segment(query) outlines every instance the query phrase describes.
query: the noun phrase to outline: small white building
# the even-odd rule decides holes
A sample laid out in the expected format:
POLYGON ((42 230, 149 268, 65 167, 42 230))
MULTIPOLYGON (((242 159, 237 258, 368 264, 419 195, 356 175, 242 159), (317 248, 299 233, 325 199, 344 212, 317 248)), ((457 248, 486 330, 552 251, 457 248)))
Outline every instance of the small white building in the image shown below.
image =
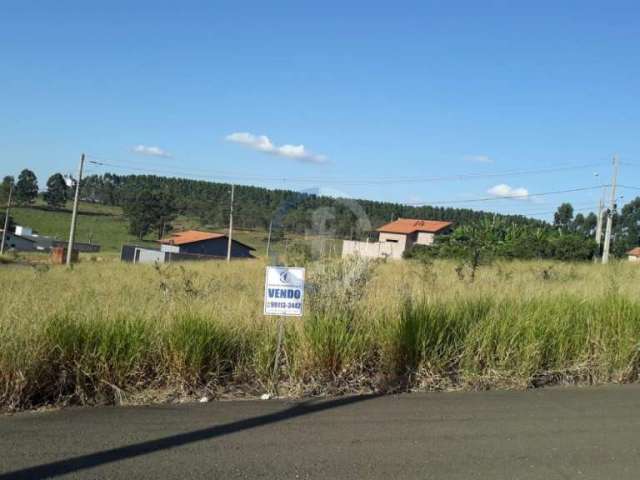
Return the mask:
POLYGON ((636 247, 631 250, 627 252, 628 257, 628 261, 633 262, 639 262, 640 260, 640 247, 636 247))
POLYGON ((378 235, 378 242, 344 241, 342 256, 358 255, 371 258, 391 258, 400 259, 405 251, 411 248, 414 244, 425 245, 433 245, 436 236, 450 231, 453 224, 452 222, 401 218, 397 220, 384 225, 377 229, 378 235))

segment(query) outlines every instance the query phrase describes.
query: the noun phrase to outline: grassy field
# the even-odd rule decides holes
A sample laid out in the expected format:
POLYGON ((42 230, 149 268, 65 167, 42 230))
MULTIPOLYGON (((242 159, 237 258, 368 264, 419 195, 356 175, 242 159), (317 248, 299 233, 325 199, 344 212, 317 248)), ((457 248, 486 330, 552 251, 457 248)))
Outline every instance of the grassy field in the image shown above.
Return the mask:
MULTIPOLYGON (((551 383, 638 382, 640 366, 640 303, 636 297, 640 272, 636 265, 618 263, 607 266, 530 262, 500 263, 481 269, 474 283, 456 273, 455 264, 445 261, 426 266, 410 262, 373 263, 335 260, 309 264, 305 317, 286 321, 283 361, 279 374, 283 394, 294 396, 370 391, 507 388, 524 388, 551 383)), ((155 266, 83 262, 70 271, 62 267, 36 268, 0 266, 0 407, 4 409, 26 408, 47 404, 80 404, 160 401, 206 394, 212 397, 254 395, 269 389, 275 346, 276 319, 262 316, 264 265, 260 260, 155 266)))

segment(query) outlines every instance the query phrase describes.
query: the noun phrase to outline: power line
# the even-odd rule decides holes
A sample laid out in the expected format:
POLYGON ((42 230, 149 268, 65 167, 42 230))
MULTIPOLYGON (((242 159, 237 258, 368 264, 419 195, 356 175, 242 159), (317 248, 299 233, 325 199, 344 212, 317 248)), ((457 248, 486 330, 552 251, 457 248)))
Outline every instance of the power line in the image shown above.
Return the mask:
POLYGON ((95 165, 149 173, 181 175, 205 179, 248 180, 277 181, 284 181, 304 183, 315 183, 324 181, 342 185, 376 185, 426 183, 442 181, 456 181, 503 177, 508 176, 519 176, 536 175, 584 169, 601 165, 601 163, 594 163, 578 165, 569 165, 527 170, 509 170, 501 172, 483 173, 470 173, 442 176, 420 177, 413 176, 385 177, 363 177, 359 179, 344 180, 345 176, 337 177, 322 176, 312 177, 301 177, 250 175, 231 172, 202 171, 188 171, 176 169, 156 168, 151 168, 127 162, 114 162, 91 156, 90 163, 95 165))
MULTIPOLYGON (((503 200, 508 199, 525 199, 536 197, 600 189, 607 184, 589 187, 581 187, 563 190, 527 194, 525 195, 520 194, 496 196, 485 197, 463 200, 458 199, 446 200, 439 200, 424 202, 401 203, 404 205, 417 207, 424 206, 429 206, 439 204, 458 204, 482 202, 503 200)), ((420 179, 412 179, 416 181, 459 180, 465 179, 484 178, 496 177, 502 175, 519 175, 548 173, 580 168, 584 168, 600 164, 586 164, 579 166, 567 166, 544 169, 519 171, 511 171, 499 173, 481 174, 471 174, 437 177, 431 177, 420 179)), ((89 162, 95 165, 104 166, 149 172, 154 172, 154 170, 140 167, 110 163, 105 161, 90 160, 89 162)), ((247 176, 243 178, 250 179, 275 179, 275 177, 247 176)), ((391 177, 384 182, 387 183, 392 183, 403 180, 391 177)), ((547 213, 530 213, 526 212, 521 215, 541 215, 547 213)), ((198 176, 191 172, 179 171, 185 175, 198 176)), ((314 177, 302 177, 297 180, 306 180, 311 181, 314 177)), ((202 178, 212 178, 208 175, 202 178)), ((360 183, 369 183, 362 180, 360 183)), ((172 171, 178 173, 178 170, 172 171)), ((356 184, 351 181, 350 184, 356 184)))
POLYGON ((623 161, 619 161, 619 165, 623 165, 635 167, 640 167, 640 163, 631 162, 623 161))
POLYGON ((414 203, 407 203, 404 205, 415 206, 424 206, 438 204, 467 203, 491 201, 510 199, 528 199, 534 197, 546 196, 551 195, 577 192, 582 191, 594 190, 602 188, 602 184, 597 186, 585 187, 580 187, 564 190, 546 192, 521 194, 515 195, 508 195, 485 197, 463 200, 442 200, 414 203))
MULTIPOLYGON (((397 183, 424 183, 442 181, 454 181, 469 180, 507 176, 519 176, 534 175, 590 168, 601 165, 601 162, 578 165, 566 165, 540 169, 520 170, 510 170, 501 172, 485 173, 473 173, 432 177, 365 177, 353 180, 346 180, 342 177, 275 177, 255 175, 238 174, 234 172, 189 172, 177 169, 159 169, 126 162, 118 163, 92 156, 89 162, 94 165, 157 174, 167 174, 182 175, 210 180, 217 179, 238 180, 236 179, 271 181, 283 181, 312 182, 325 181, 345 185, 373 185, 397 183)), ((590 187, 581 187, 563 190, 535 193, 523 195, 519 194, 476 198, 464 200, 456 199, 431 201, 427 202, 401 203, 408 206, 418 207, 423 206, 433 206, 439 204, 459 204, 494 201, 509 199, 525 199, 551 195, 570 193, 600 189, 607 184, 590 187)), ((551 214, 555 212, 524 212, 512 215, 520 215, 527 216, 551 214)), ((639 188, 621 186, 625 188, 639 188)))
MULTIPOLYGON (((520 215, 524 216, 545 215, 550 215, 556 213, 557 209, 552 211, 542 211, 534 209, 532 210, 525 210, 523 211, 519 210, 519 213, 514 213, 496 212, 502 215, 520 215)), ((571 204, 573 208, 574 213, 578 213, 595 211, 596 209, 590 204, 581 204, 577 205, 571 204)))
MULTIPOLYGON (((526 212, 515 214, 509 214, 501 213, 501 215, 509 215, 530 216, 534 216, 551 215, 557 212, 557 210, 553 210, 555 211, 537 212, 526 212)), ((587 212, 591 213, 595 209, 587 207, 586 207, 584 208, 574 208, 573 212, 576 213, 583 213, 587 212)))

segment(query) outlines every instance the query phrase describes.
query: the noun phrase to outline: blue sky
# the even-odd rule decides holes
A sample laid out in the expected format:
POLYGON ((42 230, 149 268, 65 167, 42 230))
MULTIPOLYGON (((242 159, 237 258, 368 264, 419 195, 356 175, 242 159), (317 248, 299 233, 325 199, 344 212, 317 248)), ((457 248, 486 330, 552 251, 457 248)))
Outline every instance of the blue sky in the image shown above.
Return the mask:
MULTIPOLYGON (((90 172, 115 171, 120 173, 163 172, 272 187, 339 192, 353 197, 402 202, 452 202, 520 192, 538 193, 599 185, 594 171, 609 182, 611 155, 618 153, 622 162, 620 183, 640 187, 640 160, 640 4, 636 2, 216 2, 53 2, 3 1, 0 11, 0 174, 16 174, 23 166, 35 169, 43 186, 50 173, 75 171, 80 152, 124 168, 91 166, 90 172), (590 165, 560 172, 454 180, 407 182, 399 177, 418 179, 541 169, 569 165, 590 165)), ((514 213, 531 213, 546 219, 561 201, 570 201, 581 210, 597 203, 598 189, 555 195, 451 205, 514 213)), ((636 195, 631 190, 622 192, 627 200, 636 195)))

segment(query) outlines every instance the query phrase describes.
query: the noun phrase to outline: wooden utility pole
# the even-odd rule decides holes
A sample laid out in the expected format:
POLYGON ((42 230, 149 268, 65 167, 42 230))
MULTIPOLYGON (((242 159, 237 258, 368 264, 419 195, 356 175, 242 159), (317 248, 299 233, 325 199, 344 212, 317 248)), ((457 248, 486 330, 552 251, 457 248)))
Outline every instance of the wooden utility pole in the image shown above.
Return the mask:
POLYGON ((266 250, 266 256, 268 260, 270 252, 270 248, 272 229, 272 225, 273 219, 271 219, 270 222, 269 226, 267 243, 266 250))
POLYGON ((77 217, 80 188, 83 172, 85 157, 84 152, 81 156, 78 174, 78 178, 76 182, 76 186, 71 222, 69 238, 67 249, 66 265, 71 266, 73 247, 74 245, 77 217))
POLYGON ((594 262, 597 262, 602 254, 602 250, 601 246, 602 242, 602 233, 604 209, 604 192, 602 197, 599 201, 598 207, 597 222, 595 233, 595 240, 598 248, 597 252, 594 256, 594 262))
POLYGON ((2 237, 0 245, 0 255, 4 254, 6 238, 8 234, 8 227, 10 212, 11 203, 13 190, 13 183, 11 183, 9 193, 5 216, 2 237))
POLYGON ((602 240, 603 212, 604 214, 604 202, 602 198, 599 200, 598 209, 597 223, 596 227, 595 238, 596 244, 600 247, 602 240))
POLYGON ((607 219, 603 250, 602 263, 607 264, 609 260, 613 216, 615 212, 616 204, 616 192, 618 169, 618 160, 617 156, 614 156, 613 161, 613 172, 611 190, 610 205, 607 214, 607 219))
POLYGON ((235 185, 232 184, 231 187, 230 213, 229 220, 228 244, 227 249, 227 262, 230 262, 231 256, 232 245, 233 223, 233 219, 234 197, 234 190, 235 185))

